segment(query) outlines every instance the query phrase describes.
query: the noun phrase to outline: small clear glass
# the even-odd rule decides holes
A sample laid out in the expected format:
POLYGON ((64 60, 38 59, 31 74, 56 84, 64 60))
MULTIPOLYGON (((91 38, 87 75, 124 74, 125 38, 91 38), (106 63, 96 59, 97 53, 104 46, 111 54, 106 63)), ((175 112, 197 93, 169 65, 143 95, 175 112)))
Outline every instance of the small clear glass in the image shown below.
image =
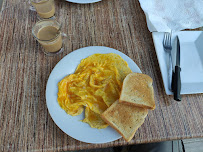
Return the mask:
POLYGON ((38 15, 41 19, 55 19, 55 5, 54 0, 31 0, 29 1, 31 5, 30 8, 30 10, 36 11, 38 15))
POLYGON ((44 50, 43 50, 45 54, 50 55, 58 54, 62 52, 64 50, 63 45, 63 37, 67 37, 66 34, 61 32, 61 24, 59 24, 56 20, 50 19, 45 19, 37 22, 32 29, 32 33, 35 39, 43 46, 44 50))

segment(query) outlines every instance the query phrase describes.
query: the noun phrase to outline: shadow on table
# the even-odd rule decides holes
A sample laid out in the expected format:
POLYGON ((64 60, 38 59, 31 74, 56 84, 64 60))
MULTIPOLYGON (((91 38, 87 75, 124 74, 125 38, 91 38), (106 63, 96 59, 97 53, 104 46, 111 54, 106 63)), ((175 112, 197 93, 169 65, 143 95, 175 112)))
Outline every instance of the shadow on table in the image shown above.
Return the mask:
POLYGON ((183 152, 181 141, 167 141, 165 142, 154 143, 144 144, 132 145, 126 146, 114 147, 99 149, 82 150, 76 151, 70 151, 73 152, 183 152))

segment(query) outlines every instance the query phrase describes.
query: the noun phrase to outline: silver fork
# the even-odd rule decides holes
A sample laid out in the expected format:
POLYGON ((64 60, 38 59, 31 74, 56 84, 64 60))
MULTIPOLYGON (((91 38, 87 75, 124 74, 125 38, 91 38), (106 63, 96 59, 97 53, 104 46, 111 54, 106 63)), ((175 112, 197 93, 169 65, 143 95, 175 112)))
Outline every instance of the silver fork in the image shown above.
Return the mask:
POLYGON ((171 51, 172 51, 171 38, 171 33, 166 32, 165 34, 164 32, 164 36, 163 43, 164 51, 169 54, 169 60, 168 75, 168 87, 170 91, 173 91, 171 86, 172 82, 172 73, 173 65, 171 51))

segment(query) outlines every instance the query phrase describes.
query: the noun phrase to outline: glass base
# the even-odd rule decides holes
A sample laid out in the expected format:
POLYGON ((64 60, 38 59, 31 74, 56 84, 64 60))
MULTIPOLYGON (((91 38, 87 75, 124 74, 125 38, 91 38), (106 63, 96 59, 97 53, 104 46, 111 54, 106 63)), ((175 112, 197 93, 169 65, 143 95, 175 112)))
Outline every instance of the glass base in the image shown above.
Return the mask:
POLYGON ((64 50, 63 46, 61 49, 56 52, 46 52, 44 49, 43 52, 48 56, 54 56, 59 54, 63 52, 64 50))
POLYGON ((38 20, 42 20, 47 19, 55 20, 56 19, 55 15, 49 18, 41 18, 37 13, 37 16, 38 20))

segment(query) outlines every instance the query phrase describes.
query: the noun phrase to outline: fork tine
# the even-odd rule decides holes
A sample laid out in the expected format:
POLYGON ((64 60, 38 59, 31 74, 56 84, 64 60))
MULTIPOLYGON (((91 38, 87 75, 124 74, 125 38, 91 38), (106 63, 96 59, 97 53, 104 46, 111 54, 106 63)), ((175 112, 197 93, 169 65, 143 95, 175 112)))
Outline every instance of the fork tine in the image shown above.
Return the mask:
POLYGON ((166 31, 164 34, 163 45, 166 46, 166 42, 167 36, 166 31))
POLYGON ((167 48, 169 45, 169 33, 167 33, 167 48))
POLYGON ((169 44, 171 47, 171 33, 169 33, 169 44))
POLYGON ((165 33, 165 47, 167 44, 167 33, 165 33))
POLYGON ((171 44, 170 41, 171 43, 171 38, 170 33, 167 33, 167 44, 168 48, 171 44))

